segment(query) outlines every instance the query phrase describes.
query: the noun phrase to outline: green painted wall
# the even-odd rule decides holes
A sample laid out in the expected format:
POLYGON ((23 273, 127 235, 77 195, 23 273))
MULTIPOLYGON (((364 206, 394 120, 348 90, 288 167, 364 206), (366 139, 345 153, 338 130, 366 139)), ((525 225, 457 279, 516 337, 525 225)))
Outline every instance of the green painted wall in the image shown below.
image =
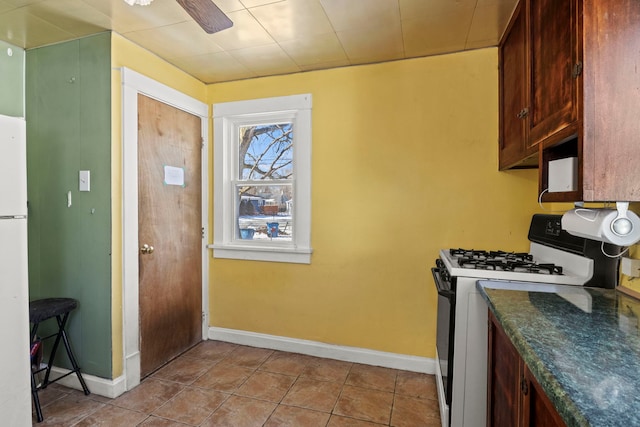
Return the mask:
POLYGON ((12 45, 0 40, 0 114, 16 117, 24 117, 24 73, 25 51, 21 48, 12 45))
MULTIPOLYGON (((105 378, 112 377, 111 344, 111 192, 110 184, 111 94, 110 33, 103 33, 95 36, 26 51, 26 105, 28 165, 30 298, 57 297, 73 297, 79 301, 79 307, 70 318, 69 330, 73 348, 83 372, 105 378), (78 192, 78 174, 80 170, 91 170, 91 192, 78 192), (70 190, 73 205, 67 206, 67 194, 70 190)), ((66 366, 66 358, 60 358, 58 364, 66 366)))

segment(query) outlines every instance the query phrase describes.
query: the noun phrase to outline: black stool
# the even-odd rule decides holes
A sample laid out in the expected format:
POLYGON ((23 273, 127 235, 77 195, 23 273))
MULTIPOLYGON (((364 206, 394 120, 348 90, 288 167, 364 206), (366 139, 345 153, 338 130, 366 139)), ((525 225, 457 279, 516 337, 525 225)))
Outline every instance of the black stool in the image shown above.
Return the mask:
POLYGON ((44 421, 38 395, 38 391, 47 387, 48 385, 74 373, 76 374, 86 395, 91 394, 81 374, 80 369, 72 352, 65 329, 69 314, 77 307, 77 300, 69 298, 46 298, 29 302, 29 313, 30 321, 33 325, 31 331, 31 344, 35 342, 37 330, 40 323, 55 316, 58 326, 58 332, 41 339, 42 341, 51 338, 55 337, 55 341, 48 360, 47 366, 42 368, 39 366, 31 370, 31 381, 32 395, 35 407, 38 422, 44 421), (53 361, 61 338, 63 342, 73 370, 62 376, 53 380, 49 379, 53 361), (42 384, 37 385, 35 375, 41 371, 46 371, 42 384))

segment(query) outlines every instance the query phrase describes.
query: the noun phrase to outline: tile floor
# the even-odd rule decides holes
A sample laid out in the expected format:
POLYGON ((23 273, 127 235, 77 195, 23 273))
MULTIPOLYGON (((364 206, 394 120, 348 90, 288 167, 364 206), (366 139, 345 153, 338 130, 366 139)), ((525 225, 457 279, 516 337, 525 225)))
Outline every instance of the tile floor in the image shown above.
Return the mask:
POLYGON ((410 372, 213 341, 204 341, 146 378, 139 386, 113 400, 95 395, 85 396, 82 392, 54 384, 40 392, 45 420, 37 426, 218 426, 246 427, 261 426, 329 427, 422 426, 441 426, 434 376, 410 372))

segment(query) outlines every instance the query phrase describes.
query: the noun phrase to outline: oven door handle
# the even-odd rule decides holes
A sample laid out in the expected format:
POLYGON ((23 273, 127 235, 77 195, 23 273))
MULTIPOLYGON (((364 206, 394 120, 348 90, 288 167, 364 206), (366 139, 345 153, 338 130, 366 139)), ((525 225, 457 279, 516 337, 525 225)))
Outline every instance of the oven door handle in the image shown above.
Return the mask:
POLYGON ((431 269, 434 280, 438 294, 449 299, 453 299, 455 297, 455 293, 448 287, 444 285, 440 271, 441 268, 435 267, 431 269))

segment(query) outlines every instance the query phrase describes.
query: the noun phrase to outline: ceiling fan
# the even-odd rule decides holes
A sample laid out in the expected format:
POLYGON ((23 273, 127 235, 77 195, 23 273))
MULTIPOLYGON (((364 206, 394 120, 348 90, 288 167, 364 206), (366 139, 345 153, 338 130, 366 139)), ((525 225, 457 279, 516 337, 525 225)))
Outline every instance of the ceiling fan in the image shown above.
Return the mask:
POLYGON ((210 34, 232 27, 234 23, 210 0, 176 0, 185 10, 204 30, 206 32, 210 34))
MULTIPOLYGON (((176 0, 183 8, 206 32, 210 34, 218 32, 233 26, 233 22, 210 0, 176 0)), ((148 5, 154 0, 123 0, 130 5, 138 4, 139 5, 148 5)))

